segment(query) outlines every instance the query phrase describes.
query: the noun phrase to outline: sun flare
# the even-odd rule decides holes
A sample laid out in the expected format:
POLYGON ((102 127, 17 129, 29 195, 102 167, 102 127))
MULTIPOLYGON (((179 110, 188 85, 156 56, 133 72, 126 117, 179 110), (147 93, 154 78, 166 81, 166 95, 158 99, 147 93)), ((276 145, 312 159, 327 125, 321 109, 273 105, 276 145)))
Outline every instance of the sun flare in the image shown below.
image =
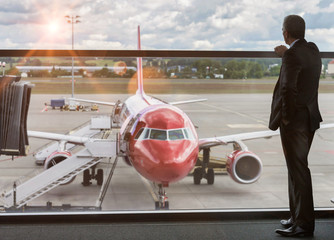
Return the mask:
POLYGON ((58 23, 56 22, 52 22, 48 24, 48 30, 52 33, 56 33, 58 31, 59 27, 58 23))

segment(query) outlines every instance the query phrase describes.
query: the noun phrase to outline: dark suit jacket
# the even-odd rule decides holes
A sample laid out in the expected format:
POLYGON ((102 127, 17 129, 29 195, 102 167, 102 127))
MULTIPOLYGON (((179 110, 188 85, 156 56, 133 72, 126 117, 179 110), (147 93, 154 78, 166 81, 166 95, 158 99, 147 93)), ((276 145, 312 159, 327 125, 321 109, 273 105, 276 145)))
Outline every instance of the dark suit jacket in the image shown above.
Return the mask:
POLYGON ((269 128, 276 131, 282 122, 286 125, 292 124, 303 117, 309 117, 311 131, 318 129, 322 120, 318 104, 318 90, 322 64, 318 48, 314 43, 308 42, 304 39, 300 39, 289 49, 284 54, 282 58, 282 65, 279 78, 275 87, 272 101, 270 118, 269 123, 269 128))

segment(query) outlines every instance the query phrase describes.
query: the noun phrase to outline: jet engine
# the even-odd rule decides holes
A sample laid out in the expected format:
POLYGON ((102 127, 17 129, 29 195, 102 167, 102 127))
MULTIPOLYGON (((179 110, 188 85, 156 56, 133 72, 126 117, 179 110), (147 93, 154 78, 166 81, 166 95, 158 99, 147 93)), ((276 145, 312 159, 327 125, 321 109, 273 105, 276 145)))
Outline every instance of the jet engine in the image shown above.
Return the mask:
MULTIPOLYGON (((49 155, 45 161, 44 165, 44 169, 48 169, 65 160, 71 157, 71 153, 66 151, 62 151, 64 152, 54 152, 50 155, 49 155)), ((63 185, 71 183, 75 178, 75 177, 72 178, 63 182, 61 185, 63 185)))
POLYGON ((262 163, 259 157, 253 153, 248 151, 246 151, 234 150, 228 157, 226 164, 227 171, 233 180, 239 183, 245 184, 249 184, 254 182, 258 180, 261 174, 262 170, 262 163))
POLYGON ((54 152, 50 155, 49 155, 45 161, 44 165, 44 169, 48 169, 64 160, 69 159, 67 158, 71 157, 71 153, 66 151, 62 152, 54 152))

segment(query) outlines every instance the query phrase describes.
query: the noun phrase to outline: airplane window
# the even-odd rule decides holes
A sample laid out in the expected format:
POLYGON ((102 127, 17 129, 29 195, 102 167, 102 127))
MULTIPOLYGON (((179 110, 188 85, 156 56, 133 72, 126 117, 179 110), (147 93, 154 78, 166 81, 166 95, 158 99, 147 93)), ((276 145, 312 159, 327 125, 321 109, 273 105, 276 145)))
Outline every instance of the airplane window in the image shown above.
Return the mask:
POLYGON ((148 139, 149 138, 150 130, 151 129, 145 128, 145 133, 144 131, 143 139, 148 139))
POLYGON ((138 132, 135 137, 135 140, 139 140, 148 139, 150 134, 150 129, 148 128, 141 128, 138 132))
POLYGON ((138 139, 144 130, 144 128, 141 128, 138 132, 136 136, 135 135, 135 139, 138 139))
POLYGON ((167 140, 167 132, 164 130, 151 129, 150 135, 150 139, 163 140, 167 140))
POLYGON ((184 129, 183 129, 185 136, 186 139, 194 139, 194 137, 190 129, 186 128, 184 129))
POLYGON ((169 140, 177 140, 184 139, 184 137, 182 129, 177 129, 179 130, 172 130, 168 131, 169 140))
POLYGON ((195 138, 194 137, 190 129, 186 128, 182 129, 168 130, 168 139, 167 136, 167 130, 163 130, 146 128, 141 128, 138 132, 135 137, 136 140, 152 139, 159 140, 171 140, 171 141, 176 140, 187 139, 192 140, 195 138))

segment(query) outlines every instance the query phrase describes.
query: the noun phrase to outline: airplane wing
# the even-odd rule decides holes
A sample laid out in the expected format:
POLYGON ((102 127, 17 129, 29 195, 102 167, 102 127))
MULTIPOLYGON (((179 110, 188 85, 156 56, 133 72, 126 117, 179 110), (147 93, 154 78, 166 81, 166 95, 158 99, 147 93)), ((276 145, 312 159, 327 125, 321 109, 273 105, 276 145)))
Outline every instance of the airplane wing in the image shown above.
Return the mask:
POLYGON ((200 149, 214 147, 214 146, 223 145, 227 145, 228 143, 232 143, 238 141, 250 140, 254 139, 263 138, 269 138, 273 136, 279 135, 279 130, 273 131, 267 130, 269 131, 263 131, 244 133, 216 137, 199 139, 199 145, 200 149))
POLYGON ((207 101, 207 99, 197 99, 193 100, 180 101, 174 102, 169 102, 170 105, 176 105, 185 104, 199 102, 207 101))
MULTIPOLYGON (((90 100, 84 99, 72 98, 68 98, 68 100, 73 101, 83 102, 97 104, 101 105, 114 106, 116 105, 116 103, 100 101, 90 100)), ((183 101, 169 102, 169 104, 174 105, 186 104, 200 102, 207 101, 207 99, 197 99, 193 100, 187 100, 183 101)))
POLYGON ((116 103, 108 102, 100 101, 90 100, 82 99, 72 98, 68 98, 68 100, 73 101, 83 102, 97 104, 101 105, 114 106, 116 105, 116 103))
POLYGON ((43 132, 35 131, 28 131, 28 136, 31 137, 37 138, 50 140, 57 141, 64 141, 69 143, 78 144, 83 144, 88 142, 90 138, 86 137, 84 137, 69 135, 60 134, 43 132))
MULTIPOLYGON (((223 145, 227 145, 228 143, 232 143, 240 141, 244 141, 249 140, 263 138, 271 138, 271 137, 279 135, 279 130, 273 131, 267 130, 269 131, 262 131, 245 133, 216 137, 199 139, 199 145, 200 149, 214 147, 214 146, 223 145)), ((321 124, 320 129, 334 128, 334 123, 330 123, 332 124, 321 124)))

